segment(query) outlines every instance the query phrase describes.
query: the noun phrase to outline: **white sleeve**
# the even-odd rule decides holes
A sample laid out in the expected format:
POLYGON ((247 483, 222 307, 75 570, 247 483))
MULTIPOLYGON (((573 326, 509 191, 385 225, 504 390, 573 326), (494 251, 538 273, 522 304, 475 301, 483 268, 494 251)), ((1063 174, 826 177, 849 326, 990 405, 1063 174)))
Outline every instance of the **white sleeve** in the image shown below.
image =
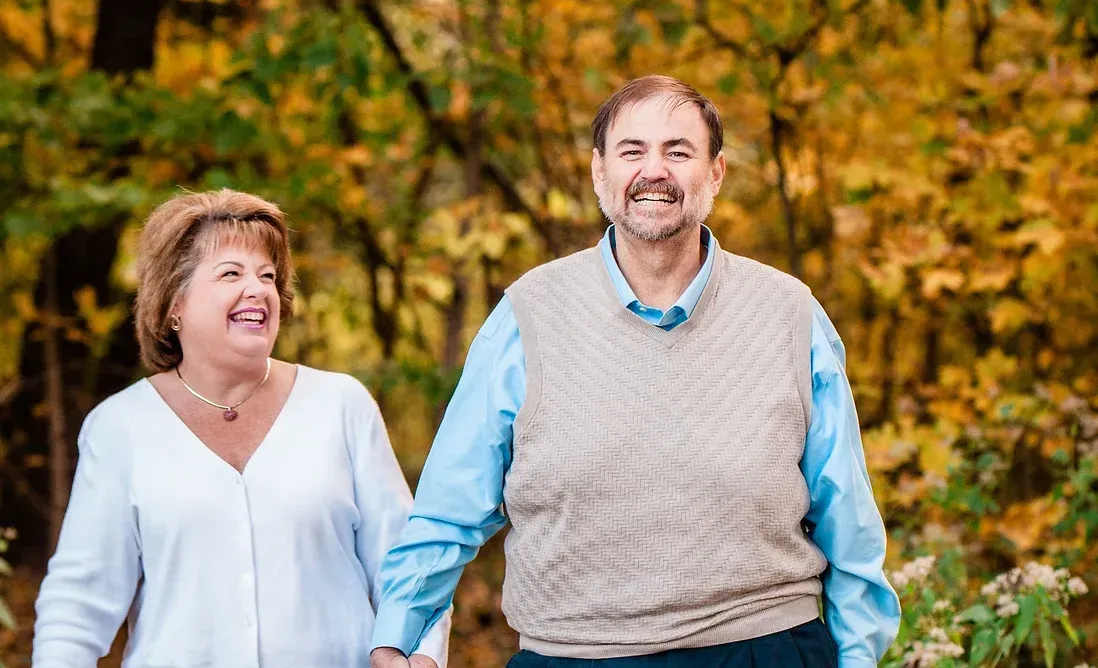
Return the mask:
MULTIPOLYGON (((348 407, 352 429, 347 433, 352 440, 349 444, 354 468, 355 499, 361 516, 361 524, 356 537, 356 548, 370 583, 370 600, 375 613, 382 598, 382 585, 379 573, 386 553, 397 541, 407 522, 413 501, 412 494, 392 448, 384 422, 376 403, 365 388, 355 380, 357 388, 353 402, 348 407)), ((448 609, 428 631, 414 652, 431 657, 441 668, 446 668, 447 663, 452 611, 448 609)))
POLYGON ((79 457, 73 484, 56 551, 50 560, 35 606, 36 616, 32 661, 33 668, 95 668, 98 660, 109 652, 113 640, 132 603, 141 572, 139 543, 130 496, 129 450, 103 426, 95 428, 96 410, 85 420, 78 438, 79 457))

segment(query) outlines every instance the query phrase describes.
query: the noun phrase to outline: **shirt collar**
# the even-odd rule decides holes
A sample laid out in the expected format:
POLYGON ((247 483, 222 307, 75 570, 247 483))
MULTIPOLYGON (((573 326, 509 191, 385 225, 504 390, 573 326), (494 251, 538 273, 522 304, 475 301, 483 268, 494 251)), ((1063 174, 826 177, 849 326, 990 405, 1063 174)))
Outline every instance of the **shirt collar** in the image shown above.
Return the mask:
MULTIPOLYGON (((668 311, 679 307, 688 319, 698 302, 712 272, 714 258, 715 240, 710 229, 702 224, 701 243, 706 249, 706 257, 698 273, 682 294, 668 311)), ((628 308, 634 304, 640 304, 639 300, 623 275, 614 255, 616 244, 614 225, 609 225, 598 245, 605 265, 620 301, 623 307, 628 308)))

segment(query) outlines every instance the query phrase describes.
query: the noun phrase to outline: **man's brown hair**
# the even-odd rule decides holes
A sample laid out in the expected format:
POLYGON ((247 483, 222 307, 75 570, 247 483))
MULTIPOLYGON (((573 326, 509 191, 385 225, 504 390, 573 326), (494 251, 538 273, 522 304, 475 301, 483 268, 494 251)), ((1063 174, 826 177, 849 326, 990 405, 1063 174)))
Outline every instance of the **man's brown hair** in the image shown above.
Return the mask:
POLYGON ((592 124, 594 144, 600 155, 605 155, 606 139, 609 129, 621 112, 633 105, 653 97, 666 96, 671 98, 671 109, 683 104, 692 104, 698 109, 709 132, 709 151, 710 159, 716 158, 723 146, 723 125, 718 111, 713 103, 689 84, 669 76, 651 75, 632 80, 618 90, 601 105, 592 124))
POLYGON ((275 266, 275 286, 280 298, 280 316, 293 315, 293 273, 285 215, 277 206, 254 195, 227 189, 215 191, 179 195, 159 206, 148 218, 141 235, 138 252, 138 284, 135 307, 135 328, 143 363, 154 372, 168 371, 178 365, 184 356, 178 337, 169 324, 170 312, 179 297, 186 289, 203 258, 222 244, 239 243, 266 251, 275 266))

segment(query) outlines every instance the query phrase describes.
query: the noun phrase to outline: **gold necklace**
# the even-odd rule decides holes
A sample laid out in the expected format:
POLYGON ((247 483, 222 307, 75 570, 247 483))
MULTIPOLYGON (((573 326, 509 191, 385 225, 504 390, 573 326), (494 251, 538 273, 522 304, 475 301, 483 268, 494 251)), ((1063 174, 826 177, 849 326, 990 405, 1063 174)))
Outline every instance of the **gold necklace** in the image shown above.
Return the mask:
POLYGON ((177 375, 184 386, 192 395, 207 404, 224 411, 222 416, 225 420, 230 422, 238 418, 238 413, 235 409, 253 396, 265 383, 268 379, 271 367, 271 359, 267 357, 266 364, 266 372, 261 382, 249 395, 239 402, 231 406, 222 405, 209 400, 197 392, 186 383, 181 374, 177 365, 176 369, 177 375))

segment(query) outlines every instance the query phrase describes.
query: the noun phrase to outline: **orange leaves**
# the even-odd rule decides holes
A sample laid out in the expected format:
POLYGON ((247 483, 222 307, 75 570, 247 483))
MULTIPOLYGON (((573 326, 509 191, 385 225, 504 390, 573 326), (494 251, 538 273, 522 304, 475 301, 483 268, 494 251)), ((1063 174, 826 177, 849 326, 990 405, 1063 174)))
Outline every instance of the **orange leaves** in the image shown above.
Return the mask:
POLYGON ((862 240, 869 232, 872 225, 872 220, 863 207, 856 205, 832 207, 831 213, 835 221, 834 233, 837 239, 844 242, 856 242, 862 240))
POLYGON ((1051 528, 1065 516, 1066 504, 1061 500, 1053 500, 1047 497, 1041 497, 1025 502, 1017 503, 1008 507, 1001 518, 985 519, 980 525, 980 535, 986 541, 990 541, 999 536, 1010 541, 1019 552, 1029 552, 1040 547, 1042 542, 1052 538, 1051 528))
POLYGON ((923 296, 931 300, 935 299, 945 290, 953 292, 958 292, 964 284, 966 279, 965 274, 958 269, 942 268, 935 268, 925 272, 922 277, 922 284, 921 288, 923 296))
POLYGON ((990 308, 988 313, 993 331, 997 334, 1009 334, 1015 332, 1032 320, 1032 311, 1030 306, 1021 300, 1010 298, 1002 298, 990 308))

